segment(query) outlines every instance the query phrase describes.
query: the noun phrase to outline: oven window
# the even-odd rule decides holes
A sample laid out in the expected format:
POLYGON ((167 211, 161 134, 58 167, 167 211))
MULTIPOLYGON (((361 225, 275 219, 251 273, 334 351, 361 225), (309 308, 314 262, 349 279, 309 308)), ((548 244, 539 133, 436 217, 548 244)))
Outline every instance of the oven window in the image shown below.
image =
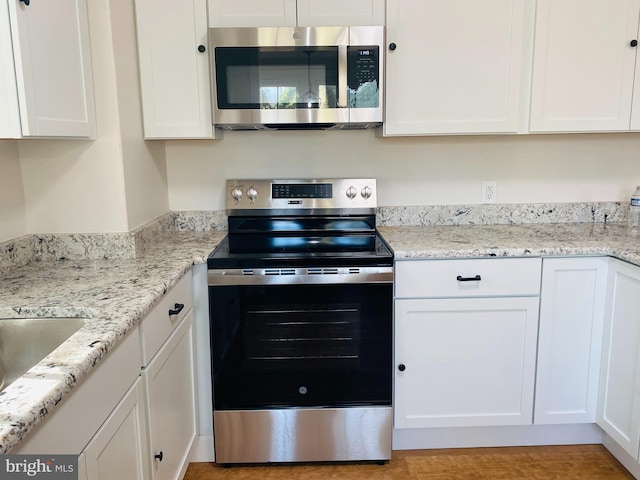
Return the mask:
POLYGON ((299 305, 295 304, 275 305, 257 305, 249 308, 244 317, 244 363, 247 370, 257 369, 270 370, 277 369, 294 370, 338 368, 358 369, 360 359, 360 349, 361 309, 359 304, 321 304, 299 305))
POLYGON ((337 47, 216 47, 215 52, 215 61, 218 109, 285 109, 308 108, 337 108, 338 75, 337 68, 337 47))
POLYGON ((212 366, 214 377, 214 405, 216 409, 235 409, 306 406, 391 405, 392 284, 334 284, 324 285, 209 286, 211 324, 212 366))

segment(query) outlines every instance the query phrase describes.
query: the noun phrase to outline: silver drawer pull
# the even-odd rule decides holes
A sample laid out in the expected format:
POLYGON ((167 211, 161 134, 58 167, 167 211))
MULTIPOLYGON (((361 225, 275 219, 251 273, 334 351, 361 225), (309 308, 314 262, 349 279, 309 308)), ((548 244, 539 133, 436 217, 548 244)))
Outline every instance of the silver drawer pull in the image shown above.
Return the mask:
POLYGON ((479 275, 474 276, 476 277, 463 277, 459 275, 457 277, 457 281, 461 282, 480 281, 481 281, 481 276, 479 275))

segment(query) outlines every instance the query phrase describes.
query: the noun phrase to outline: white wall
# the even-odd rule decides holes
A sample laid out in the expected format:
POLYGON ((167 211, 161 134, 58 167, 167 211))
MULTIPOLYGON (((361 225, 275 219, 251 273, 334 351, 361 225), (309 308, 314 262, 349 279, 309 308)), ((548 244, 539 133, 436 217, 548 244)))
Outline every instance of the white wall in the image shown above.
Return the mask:
POLYGON ((119 111, 120 115, 120 132, 122 144, 128 227, 131 230, 169 211, 169 205, 167 189, 167 178, 164 141, 144 142, 143 137, 141 98, 139 83, 136 32, 133 2, 123 2, 119 0, 110 0, 110 10, 115 61, 119 111))
POLYGON ((329 177, 374 177, 378 178, 379 206, 416 205, 480 204, 481 180, 497 180, 497 203, 529 203, 599 201, 626 201, 640 180, 640 133, 600 134, 376 138, 372 130, 348 131, 279 132, 275 131, 226 132, 222 141, 189 141, 167 142, 167 160, 170 206, 171 210, 224 210, 224 182, 228 178, 329 177))
POLYGON ((0 140, 0 242, 12 239, 26 234, 25 215, 25 207, 22 178, 20 167, 17 142, 12 140, 0 140))

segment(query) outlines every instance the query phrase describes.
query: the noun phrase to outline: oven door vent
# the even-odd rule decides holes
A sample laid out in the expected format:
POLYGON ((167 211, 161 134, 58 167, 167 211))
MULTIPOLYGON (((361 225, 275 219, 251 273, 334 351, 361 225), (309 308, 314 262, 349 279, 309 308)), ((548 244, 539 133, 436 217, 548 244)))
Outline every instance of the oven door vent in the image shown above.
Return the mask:
POLYGON ((323 268, 317 267, 319 268, 308 268, 307 270, 307 274, 310 275, 334 275, 339 273, 339 270, 336 268, 323 268))
POLYGON ((264 270, 264 274, 270 276, 274 276, 295 275, 297 271, 293 268, 269 268, 271 269, 266 269, 264 270))

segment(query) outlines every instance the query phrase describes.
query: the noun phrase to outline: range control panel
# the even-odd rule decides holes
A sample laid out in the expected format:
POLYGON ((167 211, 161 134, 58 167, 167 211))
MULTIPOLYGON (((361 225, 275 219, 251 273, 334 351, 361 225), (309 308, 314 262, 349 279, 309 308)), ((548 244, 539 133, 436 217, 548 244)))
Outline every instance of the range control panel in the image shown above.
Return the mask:
POLYGON ((311 179, 299 180, 289 179, 271 180, 257 179, 255 180, 227 180, 227 198, 226 202, 228 210, 257 209, 273 210, 290 209, 347 209, 362 208, 373 209, 377 208, 376 179, 311 179))

